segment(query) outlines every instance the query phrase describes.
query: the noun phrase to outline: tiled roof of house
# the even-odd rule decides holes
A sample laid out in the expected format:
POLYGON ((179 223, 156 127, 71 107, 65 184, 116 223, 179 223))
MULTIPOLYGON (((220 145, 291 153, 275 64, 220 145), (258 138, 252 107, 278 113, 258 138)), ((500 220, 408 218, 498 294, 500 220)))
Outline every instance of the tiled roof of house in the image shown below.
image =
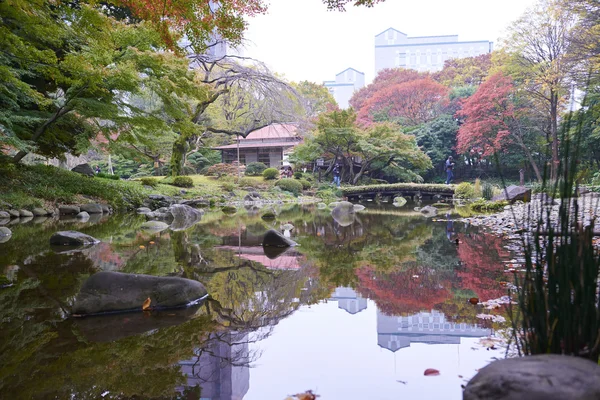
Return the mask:
POLYGON ((240 141, 249 140, 270 139, 285 138, 296 137, 298 128, 294 125, 290 124, 272 124, 265 127, 254 131, 249 134, 245 139, 241 139, 240 141))

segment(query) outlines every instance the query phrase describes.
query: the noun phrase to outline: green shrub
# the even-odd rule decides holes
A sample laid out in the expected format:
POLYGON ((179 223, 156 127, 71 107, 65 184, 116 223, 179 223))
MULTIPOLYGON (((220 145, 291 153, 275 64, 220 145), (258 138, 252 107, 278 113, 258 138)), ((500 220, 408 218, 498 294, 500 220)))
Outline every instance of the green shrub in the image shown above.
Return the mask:
POLYGON ((114 180, 118 180, 121 178, 117 175, 113 175, 100 172, 95 175, 96 177, 101 178, 114 180))
POLYGON ((260 162, 253 162, 251 163, 250 163, 246 166, 245 175, 250 176, 260 176, 267 167, 264 163, 260 162))
POLYGON ((491 200, 493 198, 494 194, 494 186, 488 183, 484 183, 482 187, 482 195, 483 199, 487 200, 491 200))
POLYGON ((304 179, 299 179, 298 181, 301 183, 303 191, 304 190, 310 189, 312 185, 308 180, 304 179))
POLYGON ((235 183, 233 182, 224 182, 221 184, 221 188, 226 191, 229 192, 233 192, 236 187, 235 183))
POLYGON ((238 181, 238 186, 241 187, 261 188, 265 186, 265 182, 256 179, 246 178, 240 178, 238 181))
POLYGON ((299 171, 296 172, 295 171, 293 175, 295 179, 302 179, 303 177, 303 173, 299 171))
POLYGON ((331 185, 321 185, 317 191, 315 196, 322 199, 323 202, 328 204, 331 202, 338 200, 342 197, 342 191, 338 188, 331 185))
POLYGON ((484 212, 495 212, 502 211, 505 206, 509 204, 508 202, 503 200, 501 201, 494 201, 494 202, 483 200, 477 200, 471 204, 471 208, 473 211, 484 212))
POLYGON ((220 177, 224 175, 231 175, 229 176, 237 175, 237 169, 235 165, 223 163, 219 163, 209 167, 206 173, 207 175, 220 177))
POLYGON ((297 180, 291 179, 282 179, 282 180, 277 181, 276 186, 280 187, 281 189, 292 193, 296 195, 297 195, 301 192, 303 187, 301 183, 297 180))
POLYGON ((194 187, 192 178, 187 176, 178 176, 173 179, 173 185, 178 187, 182 187, 189 188, 194 187))
POLYGON ((473 199, 475 195, 475 193, 473 185, 467 182, 463 182, 459 184, 458 184, 455 190, 455 197, 461 199, 473 199))
POLYGON ((273 168, 267 168, 262 172, 263 178, 267 180, 271 180, 276 179, 279 175, 279 173, 277 169, 273 168))
POLYGON ((141 184, 145 186, 149 186, 154 188, 157 187, 159 182, 158 181, 156 178, 145 177, 140 179, 141 184))

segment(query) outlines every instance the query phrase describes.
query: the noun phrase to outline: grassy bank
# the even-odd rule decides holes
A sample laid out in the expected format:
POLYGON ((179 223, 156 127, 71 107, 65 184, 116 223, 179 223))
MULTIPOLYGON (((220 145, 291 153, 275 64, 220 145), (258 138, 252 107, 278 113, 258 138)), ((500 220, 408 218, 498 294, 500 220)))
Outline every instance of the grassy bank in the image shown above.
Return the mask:
MULTIPOLYGON (((10 204, 14 208, 30 208, 53 204, 74 204, 100 201, 108 203, 118 209, 129 209, 141 206, 145 198, 151 194, 159 194, 171 196, 179 196, 184 199, 189 199, 201 197, 209 201, 212 200, 217 203, 240 200, 250 192, 258 192, 264 200, 295 200, 293 195, 274 186, 275 181, 266 181, 261 177, 245 177, 240 180, 217 178, 202 176, 191 176, 194 186, 187 188, 172 186, 172 178, 156 177, 156 185, 152 187, 145 186, 139 181, 115 180, 97 177, 87 177, 83 175, 51 166, 39 165, 32 166, 8 164, 0 165, 0 201, 10 204)), ((0 209, 7 206, 0 203, 0 209)))

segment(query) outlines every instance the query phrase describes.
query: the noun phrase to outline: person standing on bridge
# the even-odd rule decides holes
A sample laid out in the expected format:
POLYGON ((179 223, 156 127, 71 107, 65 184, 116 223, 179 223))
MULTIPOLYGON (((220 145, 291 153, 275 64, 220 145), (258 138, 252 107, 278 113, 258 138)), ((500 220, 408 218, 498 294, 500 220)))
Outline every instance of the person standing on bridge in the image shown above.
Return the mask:
POLYGON ((333 176, 334 180, 333 183, 338 187, 340 187, 341 179, 341 174, 340 167, 339 163, 336 163, 333 169, 333 176))
POLYGON ((453 169, 455 164, 453 161, 453 157, 449 156, 445 163, 446 174, 447 174, 446 184, 450 184, 450 183, 454 177, 453 173, 453 169))

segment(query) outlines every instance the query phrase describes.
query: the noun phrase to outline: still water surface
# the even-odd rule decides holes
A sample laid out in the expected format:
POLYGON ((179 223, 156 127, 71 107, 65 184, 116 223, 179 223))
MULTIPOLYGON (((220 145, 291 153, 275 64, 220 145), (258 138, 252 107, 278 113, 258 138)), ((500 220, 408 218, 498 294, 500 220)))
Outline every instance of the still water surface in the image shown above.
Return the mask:
POLYGON ((505 295, 502 261, 509 259, 500 239, 452 221, 451 213, 429 220, 415 212, 367 203, 367 209, 349 221, 334 221, 329 212, 310 207, 281 208, 275 221, 262 221, 260 210, 242 210, 232 217, 209 211, 198 224, 185 231, 148 233, 139 229, 145 218, 134 215, 113 216, 91 223, 45 220, 12 225, 13 237, 0 245, 0 270, 13 284, 0 290, 0 399, 171 399, 283 399, 288 395, 311 389, 326 399, 366 398, 371 399, 461 399, 461 385, 495 357, 503 357, 502 350, 488 350, 480 341, 504 326, 475 317, 490 311, 469 303, 469 298, 492 299, 505 295), (202 304, 188 309, 82 318, 66 318, 84 279, 99 270, 181 277, 198 280, 206 286, 211 297, 202 304), (52 232, 69 229, 81 231, 102 240, 99 245, 80 251, 63 252, 48 245, 52 232), (282 254, 265 254, 261 246, 262 236, 268 228, 278 229, 301 245, 282 254), (428 367, 440 370, 440 376, 423 376, 428 367), (284 224, 295 226, 285 231, 284 224))

